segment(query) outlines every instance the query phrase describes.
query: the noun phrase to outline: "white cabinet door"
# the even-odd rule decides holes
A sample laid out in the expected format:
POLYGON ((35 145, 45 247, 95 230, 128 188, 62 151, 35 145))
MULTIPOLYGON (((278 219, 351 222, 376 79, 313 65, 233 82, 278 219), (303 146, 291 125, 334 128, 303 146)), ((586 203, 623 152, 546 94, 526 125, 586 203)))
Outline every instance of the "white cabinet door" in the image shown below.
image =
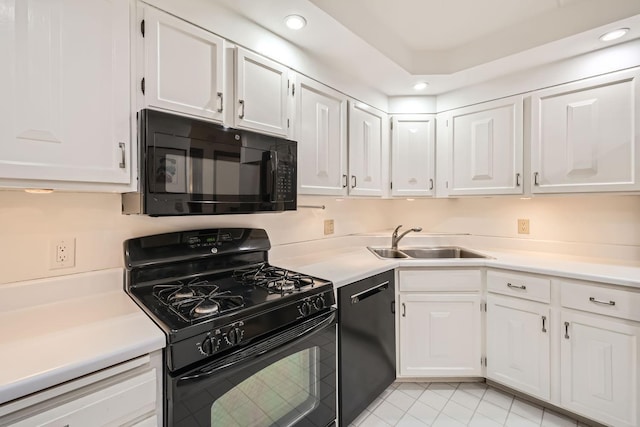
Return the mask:
POLYGON ((298 194, 314 194, 344 196, 347 191, 347 145, 346 124, 347 102, 346 97, 340 93, 332 89, 303 76, 298 76, 296 95, 296 116, 297 122, 295 127, 298 153, 298 194))
POLYGON ((386 120, 385 114, 360 102, 349 101, 349 108, 349 194, 359 196, 382 196, 382 154, 383 120, 386 120))
POLYGON ((130 38, 130 8, 128 0, 66 0, 54 1, 0 0, 2 23, 0 27, 0 55, 2 62, 0 69, 0 117, 4 118, 0 131, 0 177, 21 186, 18 180, 28 187, 74 188, 73 183, 81 182, 96 184, 128 184, 130 180, 130 38))
POLYGON ((638 426, 640 421, 639 407, 640 343, 640 327, 610 320, 602 316, 577 314, 572 312, 562 312, 561 367, 561 403, 562 407, 606 424, 621 427, 638 426))
POLYGON ((447 186, 449 195, 474 195, 523 194, 522 178, 523 162, 523 97, 516 96, 455 110, 446 115, 445 124, 448 130, 449 170, 447 186))
POLYGON ((481 319, 479 294, 442 294, 420 293, 400 293, 399 336, 399 376, 411 377, 434 376, 444 377, 481 376, 481 319))
POLYGON ((541 193, 619 191, 640 190, 640 182, 637 177, 640 161, 640 93, 639 70, 635 69, 611 74, 536 92, 532 95, 531 140, 532 192, 541 193))
POLYGON ((503 384, 544 400, 550 400, 550 334, 549 330, 550 310, 548 305, 519 299, 488 294, 487 299, 486 330, 487 378, 494 380, 503 384))
POLYGON ((108 380, 98 385, 70 393, 63 399, 42 405, 42 411, 35 415, 31 415, 41 407, 29 408, 24 411, 30 415, 11 425, 15 427, 28 427, 37 426, 48 427, 71 426, 112 425, 124 425, 145 415, 151 415, 142 425, 149 425, 155 419, 152 414, 156 406, 156 393, 157 389, 155 368, 136 375, 122 378, 118 381, 108 380))
POLYGON ((288 136, 288 75, 289 71, 287 67, 239 47, 236 50, 236 86, 235 103, 237 110, 235 117, 235 127, 244 128, 284 136, 288 136))
POLYGON ((428 115, 406 115, 394 116, 392 120, 392 183, 391 192, 392 196, 433 196, 435 187, 435 115, 428 115))
POLYGON ((222 122, 223 102, 223 39, 198 27, 152 7, 146 6, 144 10, 144 29, 145 87, 144 100, 145 106, 180 112, 222 122))

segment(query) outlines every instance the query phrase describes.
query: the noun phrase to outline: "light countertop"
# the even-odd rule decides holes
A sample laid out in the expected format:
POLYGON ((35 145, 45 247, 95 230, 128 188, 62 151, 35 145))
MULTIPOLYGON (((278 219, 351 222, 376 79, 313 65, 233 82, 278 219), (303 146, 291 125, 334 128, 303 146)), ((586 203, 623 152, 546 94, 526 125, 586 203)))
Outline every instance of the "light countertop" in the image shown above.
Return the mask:
POLYGON ((1 404, 163 348, 166 340, 163 333, 123 290, 123 269, 110 269, 94 272, 77 274, 0 286, 0 400, 1 404))
POLYGON ((371 235, 336 238, 333 247, 328 240, 313 242, 307 242, 303 244, 294 244, 272 249, 273 254, 270 259, 273 264, 330 280, 339 287, 387 270, 396 268, 427 267, 453 268, 462 267, 490 267, 605 283, 640 289, 640 263, 626 262, 616 262, 610 259, 576 256, 534 251, 485 248, 468 235, 444 236, 424 235, 414 234, 407 246, 443 246, 452 245, 464 247, 491 257, 487 259, 381 259, 369 251, 365 246, 388 246, 388 235, 371 235))

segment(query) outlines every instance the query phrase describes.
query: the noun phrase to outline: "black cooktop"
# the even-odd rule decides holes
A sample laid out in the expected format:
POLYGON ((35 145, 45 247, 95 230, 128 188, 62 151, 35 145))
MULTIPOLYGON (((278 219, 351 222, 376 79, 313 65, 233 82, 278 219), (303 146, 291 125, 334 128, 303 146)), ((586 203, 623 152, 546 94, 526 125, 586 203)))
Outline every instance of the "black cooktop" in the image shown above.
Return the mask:
POLYGON ((260 315, 263 323, 269 323, 268 328, 277 328, 311 314, 333 303, 332 297, 323 296, 334 288, 331 282, 270 265, 268 259, 269 240, 265 231, 260 229, 205 229, 156 235, 127 240, 125 244, 126 290, 163 329, 167 335, 169 343, 175 342, 260 315), (320 295, 323 300, 321 308, 314 309, 313 303, 320 295), (282 313, 289 305, 294 307, 286 309, 289 314, 285 317, 282 313))

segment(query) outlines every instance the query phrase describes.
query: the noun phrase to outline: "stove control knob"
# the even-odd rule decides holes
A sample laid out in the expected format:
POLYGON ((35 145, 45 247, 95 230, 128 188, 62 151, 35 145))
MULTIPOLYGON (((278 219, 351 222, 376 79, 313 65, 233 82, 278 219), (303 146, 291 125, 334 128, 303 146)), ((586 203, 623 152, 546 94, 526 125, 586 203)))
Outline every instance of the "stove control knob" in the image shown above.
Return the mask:
POLYGON ((324 297, 321 295, 314 300, 314 307, 318 310, 325 308, 326 303, 324 297))
POLYGON ((307 301, 305 301, 300 304, 299 309, 300 313, 304 316, 308 316, 311 312, 311 303, 307 301))
POLYGON ((217 351, 220 345, 220 341, 218 338, 214 337, 207 337, 202 343, 201 348, 201 352, 208 356, 211 355, 217 351))
POLYGON ((243 337, 243 332, 240 328, 234 327, 229 330, 226 335, 226 340, 229 345, 235 345, 241 342, 241 341, 243 337))

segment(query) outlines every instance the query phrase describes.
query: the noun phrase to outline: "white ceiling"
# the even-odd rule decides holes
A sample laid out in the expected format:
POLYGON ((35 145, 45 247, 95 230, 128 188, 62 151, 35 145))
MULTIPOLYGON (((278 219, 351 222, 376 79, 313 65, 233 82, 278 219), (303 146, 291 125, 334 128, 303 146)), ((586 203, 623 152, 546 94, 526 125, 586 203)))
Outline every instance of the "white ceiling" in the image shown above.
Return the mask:
POLYGON ((349 74, 389 95, 438 94, 513 72, 605 47, 596 37, 607 30, 625 26, 632 29, 620 42, 640 38, 640 0, 217 0, 260 25, 319 57, 341 71, 349 74), (306 17, 309 25, 297 32, 286 28, 283 23, 284 16, 297 12, 306 17), (423 80, 430 83, 425 91, 417 93, 412 89, 414 82, 423 80))

